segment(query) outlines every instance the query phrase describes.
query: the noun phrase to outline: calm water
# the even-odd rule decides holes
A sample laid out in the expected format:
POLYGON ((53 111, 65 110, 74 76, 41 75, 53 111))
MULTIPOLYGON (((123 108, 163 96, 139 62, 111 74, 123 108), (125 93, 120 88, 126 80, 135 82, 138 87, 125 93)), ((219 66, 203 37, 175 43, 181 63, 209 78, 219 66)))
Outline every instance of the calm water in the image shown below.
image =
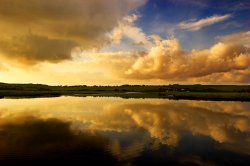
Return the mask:
POLYGON ((49 163, 54 162, 66 164, 79 163, 90 165, 97 164, 120 165, 250 165, 250 102, 193 101, 183 100, 178 101, 162 99, 135 99, 80 97, 60 97, 56 98, 16 99, 0 99, 0 164, 43 163, 49 163))

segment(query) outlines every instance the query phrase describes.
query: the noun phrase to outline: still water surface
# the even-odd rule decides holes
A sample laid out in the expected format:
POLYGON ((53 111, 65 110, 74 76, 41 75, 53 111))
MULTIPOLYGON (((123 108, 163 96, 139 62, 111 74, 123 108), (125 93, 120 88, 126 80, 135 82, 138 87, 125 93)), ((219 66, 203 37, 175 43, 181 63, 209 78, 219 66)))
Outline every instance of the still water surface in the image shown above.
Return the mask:
POLYGON ((0 164, 43 163, 49 163, 54 162, 66 164, 79 163, 90 165, 98 164, 115 165, 250 165, 250 102, 195 101, 183 100, 178 101, 162 99, 135 99, 80 97, 60 97, 56 98, 14 99, 0 99, 0 164))

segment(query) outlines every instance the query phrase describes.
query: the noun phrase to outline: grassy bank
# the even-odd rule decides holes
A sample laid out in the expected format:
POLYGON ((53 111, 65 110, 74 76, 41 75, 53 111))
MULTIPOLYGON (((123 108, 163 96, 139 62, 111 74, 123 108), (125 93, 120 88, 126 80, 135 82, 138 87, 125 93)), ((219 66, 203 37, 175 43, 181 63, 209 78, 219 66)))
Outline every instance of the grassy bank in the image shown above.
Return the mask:
POLYGON ((176 84, 172 85, 163 85, 159 86, 151 85, 133 85, 111 86, 87 86, 83 85, 79 86, 51 86, 39 84, 10 84, 0 83, 0 98, 9 97, 52 97, 64 95, 77 96, 109 96, 113 97, 134 98, 158 98, 181 99, 208 100, 220 100, 243 101, 250 101, 250 86, 246 85, 187 85, 180 85, 176 84))

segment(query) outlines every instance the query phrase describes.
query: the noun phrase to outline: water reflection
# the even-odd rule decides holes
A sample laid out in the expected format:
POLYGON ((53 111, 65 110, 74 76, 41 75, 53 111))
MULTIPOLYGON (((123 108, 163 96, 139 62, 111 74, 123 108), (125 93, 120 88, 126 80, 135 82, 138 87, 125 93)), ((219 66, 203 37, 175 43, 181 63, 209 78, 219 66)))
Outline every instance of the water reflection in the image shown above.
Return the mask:
POLYGON ((58 97, 60 98, 40 99, 4 99, 0 100, 0 134, 0 155, 14 153, 7 149, 19 151, 19 154, 27 154, 32 151, 33 156, 43 156, 57 149, 64 149, 65 154, 76 152, 86 153, 76 148, 81 146, 92 145, 88 148, 96 150, 101 158, 102 155, 112 163, 141 165, 155 164, 162 165, 166 164, 183 165, 191 164, 198 165, 224 165, 249 164, 250 148, 250 102, 244 102, 188 101, 178 101, 159 99, 131 99, 107 98, 96 98, 58 97), (91 138, 92 143, 87 141, 86 137, 91 138), (85 133, 80 135, 75 133, 85 133), (20 149, 19 145, 23 147, 20 149))
POLYGON ((116 165, 116 160, 111 154, 107 153, 106 146, 108 142, 108 139, 102 136, 85 132, 76 133, 70 129, 70 124, 56 119, 52 119, 42 120, 31 117, 22 118, 22 122, 14 123, 7 123, 1 125, 0 135, 0 163, 5 164, 26 163, 26 164, 35 162, 38 164, 44 163, 50 164, 51 162, 55 162, 65 164, 71 164, 75 163, 82 164, 99 164, 104 162, 112 165, 116 165))

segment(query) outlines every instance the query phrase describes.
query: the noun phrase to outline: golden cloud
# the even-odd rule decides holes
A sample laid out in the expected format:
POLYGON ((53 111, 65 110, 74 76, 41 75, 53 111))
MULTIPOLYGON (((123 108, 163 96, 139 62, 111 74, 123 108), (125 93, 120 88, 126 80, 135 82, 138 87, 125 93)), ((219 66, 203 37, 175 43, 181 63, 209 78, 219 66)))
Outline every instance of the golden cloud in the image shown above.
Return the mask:
MULTIPOLYGON (((3 80, 10 82, 40 82, 58 84, 107 84, 123 84, 127 82, 138 84, 139 83, 144 84, 157 83, 166 83, 178 81, 181 82, 194 83, 248 83, 250 80, 250 54, 246 51, 246 47, 238 44, 230 43, 218 43, 208 49, 200 50, 194 50, 190 52, 184 51, 176 39, 170 39, 172 40, 158 41, 155 47, 153 47, 147 52, 101 52, 84 53, 79 57, 81 61, 70 61, 62 62, 56 65, 45 63, 40 64, 31 68, 23 67, 21 70, 20 68, 11 66, 8 71, 2 73, 3 80), (65 75, 70 75, 71 77, 65 79, 65 75)), ((65 60, 71 58, 59 50, 57 50, 58 53, 62 53, 61 59, 51 53, 47 59, 54 62, 64 59, 65 60)), ((42 61, 47 61, 39 51, 36 58, 42 61)), ((12 48, 13 57, 17 56, 18 51, 12 48), (15 50, 17 54, 13 54, 15 50)), ((33 57, 29 59, 22 57, 23 61, 34 61, 33 57)), ((64 50, 70 51, 71 50, 64 46, 64 50)), ((29 50, 35 53, 35 50, 29 50)))
POLYGON ((71 50, 77 46, 86 49, 100 47, 109 41, 109 37, 108 35, 121 19, 128 14, 128 12, 143 4, 145 0, 138 0, 134 1, 130 0, 111 0, 107 1, 99 0, 88 1, 76 0, 52 0, 48 1, 34 0, 30 0, 29 2, 16 0, 0 0, 0 31, 5 33, 0 34, 2 48, 0 46, 0 51, 4 56, 9 58, 24 59, 32 61, 43 61, 45 60, 55 62, 57 61, 71 58, 71 50), (33 35, 29 35, 31 31, 33 35))
POLYGON ((34 34, 29 34, 26 36, 15 36, 10 39, 6 40, 7 39, 0 39, 0 50, 5 56, 9 56, 10 54, 14 61, 15 60, 17 59, 20 63, 20 59, 23 62, 44 61, 57 62, 62 60, 71 59, 71 54, 72 48, 73 48, 78 45, 77 44, 70 40, 68 41, 64 40, 52 39, 46 38, 48 37, 33 35, 34 34))
POLYGON ((162 83, 170 81, 218 83, 228 82, 229 83, 242 83, 249 82, 250 52, 248 51, 248 47, 238 43, 226 42, 220 42, 215 44, 208 49, 187 51, 183 50, 178 40, 174 38, 165 41, 158 36, 150 36, 150 40, 154 40, 154 46, 150 48, 148 52, 105 52, 101 53, 99 52, 87 53, 81 58, 84 58, 83 66, 88 66, 92 68, 98 69, 106 76, 113 80, 121 79, 125 82, 127 80, 132 81, 136 81, 144 83, 150 81, 154 82, 158 80, 162 83))
POLYGON ((222 42, 236 43, 239 44, 243 45, 249 49, 250 45, 249 42, 250 44, 250 31, 244 31, 246 32, 241 32, 227 35, 223 36, 218 36, 217 39, 222 42))
POLYGON ((246 69, 244 70, 237 70, 221 73, 213 73, 213 74, 201 77, 193 78, 189 79, 191 83, 192 82, 199 82, 203 83, 207 82, 218 83, 249 83, 250 81, 250 69, 246 69))
POLYGON ((125 36, 129 38, 135 42, 137 44, 141 44, 149 46, 151 43, 148 41, 147 36, 143 31, 141 28, 135 26, 134 23, 140 16, 134 14, 129 16, 124 17, 122 21, 121 20, 116 28, 115 27, 112 33, 112 39, 115 44, 119 44, 121 42, 121 38, 122 40, 123 36, 125 36))
MULTIPOLYGON (((73 55, 75 60, 62 62, 55 65, 48 63, 41 63, 31 68, 26 66, 21 68, 15 64, 8 64, 8 70, 2 73, 3 80, 7 82, 32 82, 54 84, 106 84, 123 84, 128 82, 136 84, 165 83, 178 82, 189 83, 248 83, 250 80, 250 55, 249 48, 246 44, 247 38, 240 42, 234 42, 227 36, 233 36, 234 39, 243 35, 241 34, 233 34, 225 36, 225 40, 221 37, 219 42, 207 49, 187 51, 183 50, 181 45, 178 40, 174 38, 168 40, 164 40, 155 35, 145 37, 150 47, 144 47, 149 51, 120 51, 116 52, 82 51, 76 48, 73 55), (65 75, 70 75, 71 77, 65 79, 65 75), (78 50, 79 54, 75 54, 78 50)), ((10 63, 15 59, 19 62, 32 63, 39 61, 44 61, 57 62, 61 60, 67 60, 71 58, 72 47, 78 47, 78 43, 74 43, 73 40, 59 39, 53 39, 35 34, 30 33, 25 36, 20 35, 15 37, 0 39, 0 54, 5 52, 7 62, 10 63), (10 61, 9 53, 13 57, 10 61)), ((137 16, 133 16, 122 18, 132 23, 137 16)), ((120 40, 118 36, 117 41, 120 40)))
POLYGON ((202 77, 215 74, 217 73, 236 72, 236 71, 240 72, 244 71, 248 69, 250 65, 250 53, 246 51, 246 47, 242 45, 231 43, 218 43, 212 46, 211 48, 203 50, 192 50, 191 52, 187 52, 182 49, 180 44, 177 39, 172 39, 168 40, 163 40, 149 50, 149 52, 142 56, 137 59, 128 70, 124 71, 123 77, 137 79, 156 79, 169 80, 188 81, 189 79, 202 77))

